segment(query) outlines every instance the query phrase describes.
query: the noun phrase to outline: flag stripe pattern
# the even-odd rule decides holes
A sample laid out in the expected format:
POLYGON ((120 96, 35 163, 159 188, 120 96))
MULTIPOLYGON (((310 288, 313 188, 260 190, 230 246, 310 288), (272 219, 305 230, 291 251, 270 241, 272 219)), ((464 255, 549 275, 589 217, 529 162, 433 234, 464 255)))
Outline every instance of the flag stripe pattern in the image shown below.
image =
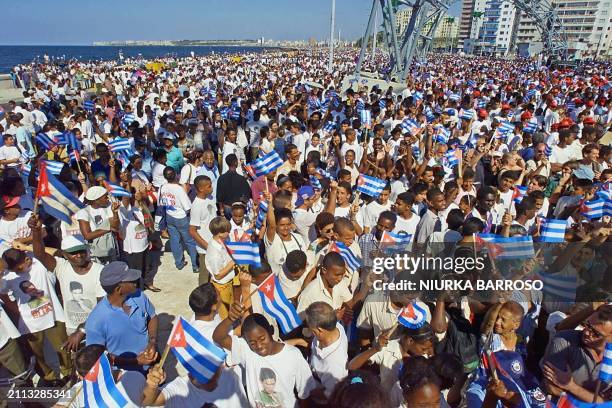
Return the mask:
POLYGON ((130 401, 123 391, 118 388, 114 381, 112 373, 112 368, 105 352, 85 376, 83 382, 83 389, 84 393, 85 407, 97 408, 101 407, 116 408, 126 407, 130 401))
POLYGON ((608 342, 606 345, 602 362, 600 367, 599 378, 602 382, 608 383, 612 382, 612 342, 608 342))
POLYGON ((258 177, 269 173, 273 171, 283 165, 283 161, 280 157, 276 151, 273 151, 258 159, 251 163, 253 169, 258 177))
POLYGON ((417 328, 421 327, 425 324, 426 320, 426 311, 421 307, 414 302, 412 302, 405 307, 399 312, 397 317, 400 324, 408 328, 417 328))
POLYGON ((361 260, 356 256, 353 253, 344 243, 337 241, 332 243, 329 250, 331 252, 336 252, 340 254, 346 263, 347 266, 350 270, 355 271, 361 266, 361 260))
POLYGON ((40 172, 39 179, 39 187, 40 195, 37 191, 37 198, 41 199, 45 211, 50 215, 64 221, 69 224, 73 223, 70 216, 86 206, 66 188, 63 184, 47 171, 45 166, 43 165, 40 172))
POLYGON ((372 176, 368 176, 363 174, 360 174, 357 180, 357 190, 363 193, 375 198, 379 196, 384 189, 386 185, 386 181, 372 176))
POLYGON ((545 219, 542 224, 540 235, 540 242, 557 243, 564 242, 565 230, 566 230, 567 222, 566 220, 545 219))
POLYGON ((231 242, 229 240, 226 244, 228 250, 231 255, 236 263, 240 265, 252 265, 256 267, 261 267, 261 261, 258 244, 250 242, 231 242))
POLYGON ((129 139, 123 138, 117 138, 109 142, 109 147, 112 152, 116 152, 124 150, 131 150, 131 145, 129 139))
POLYGON ((542 291, 546 296, 554 299, 560 301, 574 302, 577 286, 577 278, 574 276, 564 276, 557 273, 554 274, 541 271, 537 274, 542 281, 543 285, 542 291))
POLYGON ((226 352, 215 344, 206 338, 196 329, 180 316, 168 341, 174 354, 183 367, 201 384, 206 384, 213 377, 220 366, 224 363, 226 356, 226 352))
POLYGON ((292 303, 288 301, 282 290, 281 286, 277 278, 271 273, 257 289, 261 299, 262 306, 267 313, 276 319, 283 333, 287 334, 302 324, 302 322, 297 313, 292 303))

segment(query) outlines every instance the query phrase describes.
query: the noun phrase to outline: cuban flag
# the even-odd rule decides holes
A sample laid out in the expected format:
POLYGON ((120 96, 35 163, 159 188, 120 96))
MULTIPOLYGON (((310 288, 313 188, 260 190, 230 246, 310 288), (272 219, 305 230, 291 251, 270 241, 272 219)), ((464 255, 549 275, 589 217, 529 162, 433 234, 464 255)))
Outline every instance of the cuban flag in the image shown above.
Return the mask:
POLYGON ((221 348, 206 338, 196 329, 183 318, 179 317, 168 340, 168 344, 176 358, 189 373, 193 377, 201 384, 207 384, 226 360, 226 352, 221 348))
POLYGON ((451 133, 449 129, 447 129, 443 126, 438 126, 438 127, 436 132, 435 141, 439 143, 446 144, 450 138, 451 133))
POLYGON ((365 105, 364 101, 360 98, 356 100, 356 109, 359 113, 363 110, 365 109, 365 105))
POLYGON ((542 291, 547 297, 547 299, 551 298, 555 300, 566 302, 574 302, 576 294, 577 286, 578 285, 576 276, 564 276, 557 273, 547 273, 539 270, 538 274, 538 278, 542 281, 543 285, 542 291))
POLYGON ((85 110, 89 112, 93 112, 95 108, 95 103, 91 100, 87 100, 83 102, 83 106, 85 110))
POLYGON ((66 188, 63 184, 47 171, 47 163, 43 161, 41 164, 37 189, 35 197, 36 200, 41 199, 43 207, 48 214, 53 217, 64 221, 68 224, 72 224, 71 216, 86 206, 66 188))
POLYGON ((601 363, 599 375, 599 379, 604 383, 608 383, 612 382, 612 343, 606 343, 603 359, 601 363))
POLYGON ((468 87, 472 88, 476 87, 476 83, 475 81, 470 79, 470 80, 467 81, 467 83, 468 87))
POLYGON ((68 145, 67 133, 65 132, 66 133, 62 133, 55 136, 53 140, 55 145, 68 145))
POLYGON ((404 134, 405 133, 409 132, 413 134, 417 133, 420 129, 420 125, 415 121, 409 118, 405 118, 402 122, 400 126, 404 134))
POLYGON ((69 155, 71 163, 72 162, 78 162, 81 160, 79 151, 73 148, 69 150, 69 155))
POLYGON ((535 122, 528 122, 523 129, 523 132, 532 134, 536 132, 537 128, 537 123, 535 122))
POLYGON ((386 231, 384 231, 381 237, 380 244, 409 244, 412 239, 412 235, 405 233, 397 233, 386 231))
POLYGON ((472 119, 476 113, 471 109, 467 110, 464 110, 459 117, 461 119, 468 120, 468 121, 472 119))
POLYGON ((424 309, 415 302, 411 302, 405 307, 401 309, 397 316, 398 321, 402 326, 413 329, 419 328, 423 326, 426 322, 427 313, 424 309))
POLYGON ((462 156, 462 153, 460 149, 453 149, 455 150, 450 150, 445 153, 445 157, 447 164, 448 167, 452 168, 458 166, 462 156))
POLYGON ((333 132, 336 128, 336 124, 332 121, 327 121, 324 125, 322 129, 324 131, 328 133, 329 133, 333 132))
POLYGON ((379 108, 382 109, 386 109, 386 101, 384 99, 380 99, 379 102, 379 108))
POLYGON ((500 123, 495 132, 495 136, 496 138, 500 138, 506 136, 507 136, 508 133, 512 133, 513 132, 515 127, 512 123, 505 121, 504 121, 500 123))
POLYGON ((310 183, 312 187, 316 190, 322 190, 322 186, 320 181, 319 180, 316 176, 310 176, 310 183))
POLYGON ((256 220, 256 230, 258 231, 262 228, 268 209, 268 202, 264 200, 261 200, 258 207, 258 212, 256 220))
POLYGON ((332 179, 333 177, 331 173, 330 174, 327 170, 320 168, 318 168, 317 171, 320 175, 327 179, 332 179))
POLYGON ((37 144, 45 150, 51 150, 56 144, 47 134, 43 133, 39 133, 38 135, 37 133, 35 140, 37 144))
POLYGON ((81 150, 81 144, 74 133, 72 132, 66 132, 64 133, 67 143, 67 144, 70 148, 74 149, 81 150))
POLYGON ((360 113, 360 120, 362 124, 363 125, 369 128, 372 124, 372 119, 371 112, 368 110, 363 109, 360 113))
POLYGON ((528 90, 523 99, 524 102, 527 102, 535 96, 536 92, 536 90, 535 89, 531 89, 529 90, 528 90))
POLYGON ((57 161, 46 160, 45 162, 46 168, 48 172, 54 175, 59 175, 64 167, 65 163, 57 161))
POLYGON ((118 137, 113 140, 109 142, 109 147, 111 151, 112 152, 116 152, 124 150, 131 150, 131 144, 129 139, 125 138, 118 137))
POLYGON ((516 205, 517 204, 521 202, 526 195, 527 193, 528 187, 526 186, 515 186, 513 191, 512 198, 512 199, 516 205))
POLYGON ((103 353, 98 360, 84 377, 83 382, 84 403, 85 407, 97 408, 101 407, 116 408, 125 407, 132 404, 125 392, 118 388, 114 381, 111 366, 106 353, 103 353))
POLYGON ((586 218, 593 219, 601 218, 604 214, 605 200, 601 198, 597 198, 586 203, 583 198, 580 203, 580 207, 581 215, 585 216, 586 218))
POLYGON ((250 265, 254 266, 258 268, 261 267, 261 260, 259 251, 259 247, 257 243, 247 242, 230 242, 226 242, 226 247, 229 253, 238 265, 250 265))
POLYGON ((27 178, 29 177, 31 170, 31 164, 30 164, 24 163, 26 164, 22 164, 22 174, 27 178))
POLYGON ((328 252, 335 252, 340 254, 344 260, 347 266, 350 270, 354 271, 358 270, 361 265, 361 260, 355 255, 353 253, 344 243, 338 241, 334 241, 330 246, 328 252))
POLYGON ((123 124, 125 124, 125 126, 128 126, 135 121, 135 114, 131 112, 125 114, 122 120, 123 124))
POLYGON ((283 161, 276 151, 273 150, 269 153, 251 163, 251 165, 257 177, 267 174, 273 171, 283 165, 283 161))
POLYGON ((540 232, 540 242, 555 243, 565 242, 565 233, 567 225, 567 220, 547 219, 543 219, 540 232))
POLYGON ((229 107, 225 106, 224 106, 219 109, 220 116, 221 114, 222 119, 226 119, 226 121, 229 117, 229 107))
POLYGON ((260 297, 262 306, 266 313, 275 318, 279 324, 281 331, 285 334, 289 333, 294 330, 302 324, 302 322, 298 315, 294 306, 286 297, 283 292, 277 277, 271 273, 259 286, 257 290, 260 297))
POLYGON ((104 186, 110 194, 111 195, 117 197, 131 197, 131 193, 126 189, 118 185, 108 182, 104 181, 104 186))
POLYGON ((412 94, 414 95, 412 95, 415 101, 419 101, 423 99, 423 93, 419 91, 417 91, 412 94))
POLYGON ((488 242, 492 243, 498 247, 497 256, 498 259, 516 259, 533 258, 535 254, 532 237, 530 236, 525 236, 505 237, 497 236, 488 242))
POLYGON ((375 177, 362 174, 360 174, 357 180, 357 191, 361 192, 376 199, 379 196, 386 186, 386 181, 375 177))
POLYGON ((461 98, 461 96, 457 93, 450 93, 448 97, 450 101, 459 101, 461 98))

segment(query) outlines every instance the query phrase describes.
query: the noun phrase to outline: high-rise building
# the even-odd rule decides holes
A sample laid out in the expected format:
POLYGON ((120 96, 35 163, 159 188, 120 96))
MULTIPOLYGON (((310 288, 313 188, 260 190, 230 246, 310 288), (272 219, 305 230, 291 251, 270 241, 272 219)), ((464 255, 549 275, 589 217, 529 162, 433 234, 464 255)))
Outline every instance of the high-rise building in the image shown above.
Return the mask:
POLYGON ((396 15, 396 19, 395 23, 396 29, 396 33, 398 36, 403 33, 407 26, 410 20, 411 16, 412 8, 404 8, 397 11, 395 15, 396 15))
POLYGON ((483 53, 489 55, 497 55, 502 56, 508 54, 514 41, 516 33, 516 28, 518 20, 515 18, 516 14, 516 9, 512 1, 508 0, 487 0, 481 26, 480 25, 476 46, 475 53, 483 53))

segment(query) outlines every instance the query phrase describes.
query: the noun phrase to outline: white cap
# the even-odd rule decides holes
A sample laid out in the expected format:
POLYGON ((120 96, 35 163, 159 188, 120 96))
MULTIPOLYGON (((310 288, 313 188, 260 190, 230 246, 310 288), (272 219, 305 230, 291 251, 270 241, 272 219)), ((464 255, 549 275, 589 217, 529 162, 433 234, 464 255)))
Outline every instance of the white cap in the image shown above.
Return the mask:
POLYGON ((87 243, 83 236, 79 235, 68 235, 63 238, 61 244, 61 250, 68 252, 75 252, 88 249, 87 243))
POLYGON ((85 198, 90 201, 93 201, 98 199, 107 194, 107 190, 104 188, 100 186, 92 186, 94 187, 90 187, 86 193, 85 198))

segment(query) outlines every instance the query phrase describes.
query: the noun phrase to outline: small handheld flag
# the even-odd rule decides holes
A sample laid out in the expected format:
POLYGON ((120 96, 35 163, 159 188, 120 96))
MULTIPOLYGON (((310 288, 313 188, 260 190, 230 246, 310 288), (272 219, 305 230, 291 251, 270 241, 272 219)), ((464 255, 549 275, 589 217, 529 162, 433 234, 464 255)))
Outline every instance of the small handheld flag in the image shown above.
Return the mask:
POLYGON ((35 197, 36 201, 40 198, 46 212, 53 217, 62 220, 68 224, 72 224, 71 216, 75 213, 86 206, 58 180, 46 170, 46 162, 42 161, 40 168, 38 185, 35 197))
POLYGON ((577 285, 577 276, 564 276, 558 273, 546 273, 541 270, 538 274, 539 279, 542 281, 543 285, 542 291, 547 298, 552 298, 559 301, 569 302, 573 302, 575 301, 577 285))
POLYGON ((46 160, 45 163, 46 164, 46 168, 51 174, 55 175, 59 175, 64 167, 65 163, 56 161, 46 160))
POLYGON ((409 244, 412 240, 412 235, 404 233, 405 234, 390 232, 385 230, 382 235, 380 240, 380 244, 409 244))
POLYGON ((310 183, 313 188, 317 190, 322 190, 322 186, 320 181, 319 180, 316 176, 310 176, 310 183))
POLYGON ((542 223, 540 233, 540 242, 557 243, 564 242, 565 233, 567 225, 567 220, 545 219, 542 223))
POLYGON ((257 243, 245 242, 234 242, 226 241, 226 247, 228 251, 236 263, 240 265, 252 265, 256 267, 261 267, 261 260, 259 251, 259 247, 257 243))
POLYGON ((534 134, 537 129, 537 123, 535 122, 530 122, 526 124, 523 129, 523 132, 532 134, 533 132, 534 134))
POLYGON ((283 292, 277 277, 271 273, 260 285, 257 289, 260 297, 263 309, 270 315, 275 318, 279 325, 282 332, 286 334, 300 326, 302 322, 298 315, 294 306, 286 297, 283 292))
POLYGON ((283 161, 280 157, 277 152, 273 150, 269 153, 251 163, 253 169, 258 177, 269 173, 273 171, 283 165, 283 161))
POLYGON ((168 341, 168 345, 172 350, 177 359, 189 373, 193 377, 201 384, 207 384, 219 368, 224 363, 226 356, 226 352, 221 348, 205 337, 196 329, 183 318, 179 317, 173 329, 168 341))
POLYGON ((56 145, 55 143, 47 134, 43 133, 38 133, 40 134, 37 134, 35 139, 37 144, 45 150, 50 150, 56 145))
POLYGON ((340 254, 344 260, 347 266, 350 270, 355 271, 361 266, 361 260, 355 255, 353 253, 344 243, 337 241, 331 244, 329 248, 329 252, 336 252, 340 254))
POLYGON ((379 196, 386 186, 386 181, 372 176, 368 176, 363 174, 360 174, 357 180, 357 185, 356 190, 375 198, 379 196))
POLYGON ((104 186, 111 195, 117 197, 131 197, 132 194, 126 189, 118 185, 108 182, 104 181, 104 186))
POLYGON ((363 109, 360 113, 360 118, 362 125, 369 128, 372 124, 372 119, 371 112, 368 110, 363 109))
POLYGON ((406 307, 402 308, 397 317, 399 323, 405 327, 414 329, 422 327, 426 322, 426 317, 427 315, 425 310, 414 302, 410 302, 406 307))
POLYGON ((580 203, 580 207, 581 215, 591 219, 601 218, 604 214, 605 200, 600 198, 598 198, 587 202, 585 202, 583 198, 580 203))
POLYGON ((608 342, 606 345, 602 362, 600 367, 599 378, 602 382, 608 383, 612 382, 612 343, 608 342))
POLYGON ((514 189, 512 196, 512 200, 517 204, 521 202, 526 195, 527 193, 528 187, 526 186, 522 186, 518 185, 520 186, 515 186, 514 189))
POLYGON ((103 353, 98 360, 83 378, 83 386, 85 407, 89 408, 100 407, 125 407, 131 403, 124 391, 117 387, 114 380, 111 366, 106 353, 103 353))
POLYGON ((109 142, 109 147, 111 151, 112 152, 116 152, 124 150, 131 150, 131 144, 129 139, 119 137, 109 142))

